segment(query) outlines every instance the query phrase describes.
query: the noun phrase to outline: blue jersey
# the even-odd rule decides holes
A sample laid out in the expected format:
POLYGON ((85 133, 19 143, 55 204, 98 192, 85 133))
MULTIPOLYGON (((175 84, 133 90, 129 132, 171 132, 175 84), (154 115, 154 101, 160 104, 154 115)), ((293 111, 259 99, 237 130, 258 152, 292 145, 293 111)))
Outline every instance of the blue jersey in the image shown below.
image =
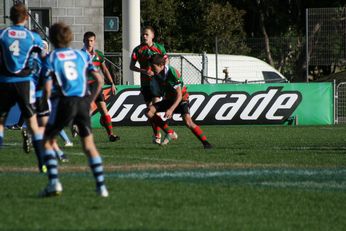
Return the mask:
POLYGON ((44 85, 47 80, 51 79, 50 76, 45 76, 43 72, 43 63, 42 59, 38 54, 34 53, 31 57, 29 61, 29 65, 33 72, 32 79, 36 89, 36 96, 37 98, 42 97, 43 89, 44 85))
POLYGON ((59 92, 64 96, 72 96, 83 97, 88 94, 87 76, 87 72, 92 71, 97 71, 93 65, 91 60, 89 56, 84 52, 70 48, 59 48, 50 53, 46 59, 44 67, 46 75, 52 75, 54 81, 59 92))
POLYGON ((0 73, 0 82, 17 82, 30 81, 32 75, 32 71, 29 65, 29 61, 30 57, 33 52, 37 52, 41 53, 44 49, 44 45, 40 35, 29 30, 23 26, 18 25, 14 25, 6 28, 0 31, 1 64, 0 73))

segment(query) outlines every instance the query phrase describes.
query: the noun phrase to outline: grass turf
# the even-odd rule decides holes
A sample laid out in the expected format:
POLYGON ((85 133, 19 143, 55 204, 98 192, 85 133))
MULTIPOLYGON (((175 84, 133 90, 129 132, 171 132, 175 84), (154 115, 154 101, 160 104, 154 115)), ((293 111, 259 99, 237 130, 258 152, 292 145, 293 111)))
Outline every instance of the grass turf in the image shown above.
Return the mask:
POLYGON ((56 198, 38 199, 36 195, 45 185, 47 181, 46 177, 35 172, 35 158, 33 154, 26 155, 22 152, 20 131, 5 131, 5 146, 0 152, 0 230, 343 230, 346 224, 346 206, 344 202, 346 198, 346 126, 289 127, 269 126, 207 126, 203 127, 214 149, 205 151, 195 137, 184 127, 174 127, 179 135, 178 141, 174 141, 164 148, 151 144, 150 127, 119 127, 114 130, 122 137, 119 142, 109 143, 102 129, 94 129, 95 139, 99 150, 103 156, 107 175, 106 180, 111 196, 106 199, 95 197, 93 178, 86 167, 87 162, 82 153, 79 141, 74 139, 75 147, 65 149, 70 158, 70 163, 61 165, 62 169, 61 178, 64 188, 63 196, 56 198))

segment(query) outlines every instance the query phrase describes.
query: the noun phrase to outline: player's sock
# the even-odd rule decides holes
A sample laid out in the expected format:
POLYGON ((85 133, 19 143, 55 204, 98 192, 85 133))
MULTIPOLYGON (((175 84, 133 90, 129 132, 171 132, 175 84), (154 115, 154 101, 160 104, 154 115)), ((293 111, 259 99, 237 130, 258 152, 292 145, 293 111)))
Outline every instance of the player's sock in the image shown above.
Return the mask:
POLYGON ((164 124, 163 128, 164 126, 164 131, 169 134, 173 134, 174 132, 174 130, 170 128, 167 122, 165 120, 164 124))
POLYGON ((56 158, 60 159, 64 154, 64 152, 63 151, 59 149, 60 150, 55 150, 56 158))
POLYGON ((101 119, 103 123, 103 125, 105 128, 107 132, 108 136, 112 134, 112 125, 111 118, 109 114, 102 116, 101 119))
POLYGON ((197 127, 191 129, 191 130, 198 139, 203 143, 207 141, 207 138, 203 133, 202 129, 198 126, 195 126, 197 127))
POLYGON ((38 163, 40 171, 42 170, 42 167, 44 163, 44 156, 43 139, 43 134, 34 134, 32 139, 33 139, 32 143, 38 160, 38 163))
POLYGON ((58 162, 55 156, 55 154, 54 150, 46 150, 45 153, 45 163, 47 168, 48 174, 49 183, 51 184, 55 184, 59 182, 58 175, 58 162))
POLYGON ((71 143, 70 139, 68 138, 67 133, 63 130, 62 129, 59 133, 60 137, 64 140, 65 143, 71 143))
POLYGON ((89 157, 89 164, 96 181, 96 188, 99 189, 103 187, 105 187, 104 179, 104 175, 103 170, 102 160, 100 156, 96 157, 89 157))
POLYGON ((166 134, 173 133, 174 131, 169 127, 167 122, 163 121, 158 115, 154 115, 154 117, 152 119, 153 123, 157 126, 161 128, 166 134))
POLYGON ((155 124, 152 125, 154 133, 154 134, 156 137, 159 136, 160 130, 161 130, 159 126, 155 124))
POLYGON ((0 147, 3 146, 4 132, 0 132, 0 147))

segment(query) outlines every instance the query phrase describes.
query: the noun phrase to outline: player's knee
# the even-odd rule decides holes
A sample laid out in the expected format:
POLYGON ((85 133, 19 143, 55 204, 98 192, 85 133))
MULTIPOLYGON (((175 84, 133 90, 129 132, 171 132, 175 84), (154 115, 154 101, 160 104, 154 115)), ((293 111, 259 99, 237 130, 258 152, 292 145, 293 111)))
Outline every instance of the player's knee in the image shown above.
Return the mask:
POLYGON ((155 114, 156 110, 154 106, 150 106, 147 108, 146 115, 148 118, 152 118, 155 114))

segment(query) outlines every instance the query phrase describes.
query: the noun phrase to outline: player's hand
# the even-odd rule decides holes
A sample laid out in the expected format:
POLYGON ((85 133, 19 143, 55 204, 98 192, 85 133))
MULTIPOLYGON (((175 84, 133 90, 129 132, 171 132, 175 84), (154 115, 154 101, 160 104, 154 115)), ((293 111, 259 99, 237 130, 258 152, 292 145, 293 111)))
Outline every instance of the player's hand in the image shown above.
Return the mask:
POLYGON ((153 71, 151 70, 147 70, 146 73, 146 75, 150 76, 154 76, 155 75, 153 71))
POLYGON ((111 86, 111 91, 112 95, 115 95, 116 93, 116 88, 113 82, 111 86))
POLYGON ((169 109, 165 112, 165 113, 164 117, 168 119, 171 119, 173 114, 173 110, 169 109))

